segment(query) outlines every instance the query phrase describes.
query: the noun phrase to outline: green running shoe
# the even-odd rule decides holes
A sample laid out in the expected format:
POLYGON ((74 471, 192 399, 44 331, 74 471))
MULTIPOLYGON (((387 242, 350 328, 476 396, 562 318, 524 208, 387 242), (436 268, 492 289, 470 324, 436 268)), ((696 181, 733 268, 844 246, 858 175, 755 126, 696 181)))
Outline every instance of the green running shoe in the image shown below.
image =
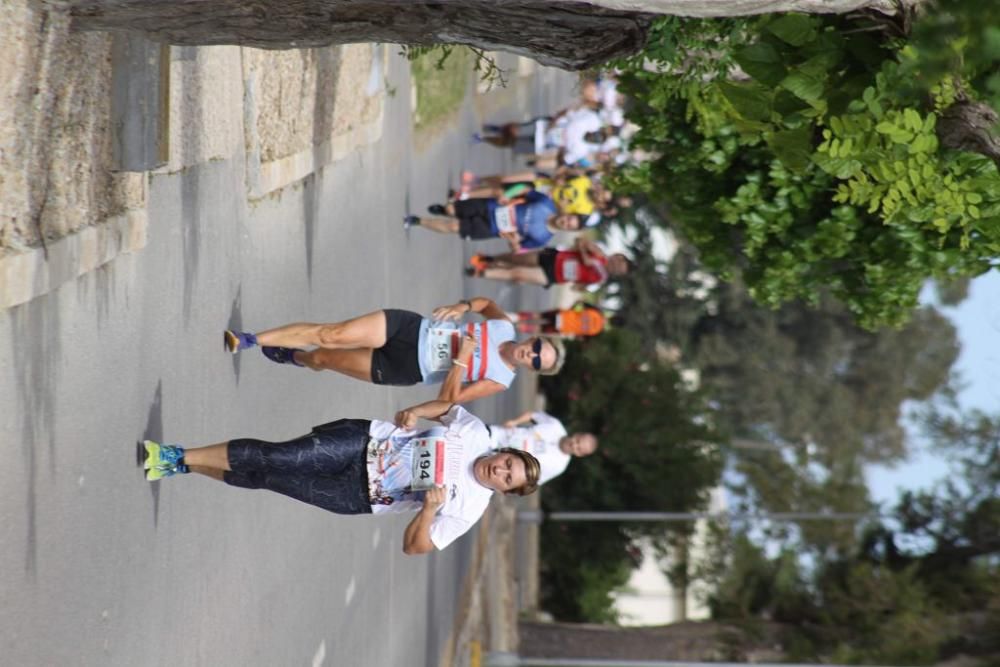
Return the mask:
POLYGON ((178 474, 188 473, 189 471, 188 467, 184 464, 179 464, 175 466, 168 468, 155 467, 145 470, 145 476, 146 480, 151 482, 155 481, 178 474))
POLYGON ((143 444, 146 452, 146 456, 143 467, 147 470, 158 469, 168 469, 176 467, 181 461, 184 455, 184 449, 178 446, 164 445, 151 440, 145 440, 143 444))

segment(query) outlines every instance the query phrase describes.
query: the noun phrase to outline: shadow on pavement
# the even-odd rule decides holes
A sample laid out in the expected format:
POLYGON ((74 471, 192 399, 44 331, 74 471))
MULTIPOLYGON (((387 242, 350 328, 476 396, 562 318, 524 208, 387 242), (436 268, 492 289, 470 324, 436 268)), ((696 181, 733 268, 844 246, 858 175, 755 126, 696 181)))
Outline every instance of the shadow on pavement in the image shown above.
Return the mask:
POLYGON ((303 207, 304 245, 307 279, 310 293, 312 291, 313 263, 314 256, 313 252, 315 241, 316 226, 319 213, 320 197, 318 191, 317 174, 313 173, 304 180, 302 203, 303 207))
MULTIPOLYGON (((162 380, 158 380, 152 402, 150 406, 145 427, 143 433, 143 440, 148 439, 158 442, 162 442, 163 432, 162 409, 162 380)), ((160 482, 152 482, 149 486, 153 501, 153 512, 154 528, 158 526, 158 519, 160 499, 160 482)))
MULTIPOLYGON (((194 290, 199 264, 200 249, 202 245, 199 215, 203 212, 201 187, 198 169, 188 169, 182 174, 180 191, 183 257, 183 315, 186 324, 190 322, 194 290)), ((203 83, 200 77, 193 76, 183 81, 185 91, 181 105, 180 117, 185 123, 196 123, 203 112, 205 97, 203 83)), ((201 155, 202 138, 200 132, 181 132, 180 151, 186 165, 190 155, 195 158, 201 155)), ((198 60, 198 47, 176 47, 174 51, 180 60, 198 60)))
POLYGON ((55 438, 48 426, 55 423, 55 394, 56 376, 61 357, 60 320, 57 299, 49 297, 35 300, 12 310, 13 331, 11 357, 14 367, 17 385, 21 392, 21 413, 22 453, 25 461, 27 532, 26 538, 25 571, 34 577, 37 561, 37 488, 39 444, 46 437, 50 472, 55 475, 55 438))
MULTIPOLYGON (((240 285, 237 290, 236 298, 234 298, 229 319, 227 325, 227 329, 235 331, 243 331, 241 303, 242 297, 242 286, 240 285)), ((237 384, 239 383, 241 368, 241 354, 231 354, 234 374, 236 378, 237 384)))

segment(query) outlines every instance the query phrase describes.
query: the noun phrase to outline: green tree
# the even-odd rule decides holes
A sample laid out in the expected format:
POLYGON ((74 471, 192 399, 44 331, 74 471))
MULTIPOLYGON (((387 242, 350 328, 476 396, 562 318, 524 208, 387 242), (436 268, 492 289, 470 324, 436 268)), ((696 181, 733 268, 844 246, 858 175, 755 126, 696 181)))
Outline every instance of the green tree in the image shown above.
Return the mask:
MULTIPOLYGON (((591 431, 601 438, 597 454, 574 462, 565 473, 546 485, 542 503, 546 510, 667 511, 693 510, 704 506, 709 490, 718 484, 722 465, 702 395, 687 390, 676 370, 645 351, 640 335, 618 328, 586 341, 570 343, 567 365, 559 375, 542 379, 550 411, 564 421, 571 431, 591 431)), ((542 526, 543 606, 564 621, 606 621, 612 618, 610 593, 624 582, 634 563, 631 546, 634 538, 645 533, 661 541, 667 538, 661 525, 549 524, 542 526)))
POLYGON ((831 292, 864 327, 903 323, 916 305, 919 291, 929 276, 943 280, 980 274, 993 266, 1000 247, 1000 144, 991 133, 1000 85, 996 54, 1000 53, 1000 7, 958 0, 944 3, 916 19, 884 20, 861 15, 819 17, 791 14, 716 22, 661 18, 643 56, 624 62, 623 86, 637 100, 630 117, 642 127, 635 139, 657 157, 623 175, 621 184, 669 201, 674 222, 699 249, 703 263, 726 279, 741 278, 754 298, 770 307, 799 298, 815 304, 831 292))
MULTIPOLYGON (((650 259, 650 226, 669 222, 671 212, 652 208, 631 220, 632 254, 638 260, 636 271, 620 281, 618 294, 625 326, 641 334, 645 350, 652 355, 665 341, 683 349, 682 363, 700 370, 702 390, 713 405, 712 423, 724 437, 724 449, 735 473, 732 489, 746 511, 830 511, 863 513, 870 509, 863 468, 865 462, 891 462, 907 455, 907 437, 901 425, 906 404, 926 400, 947 383, 959 349, 954 326, 934 308, 919 308, 905 327, 874 332, 862 329, 841 303, 826 295, 813 308, 798 300, 770 310, 754 301, 741 281, 719 282, 710 278, 691 244, 683 243, 665 268, 650 259)), ((849 550, 857 547, 856 535, 850 523, 806 523, 797 529, 810 549, 820 552, 830 548, 849 550)))

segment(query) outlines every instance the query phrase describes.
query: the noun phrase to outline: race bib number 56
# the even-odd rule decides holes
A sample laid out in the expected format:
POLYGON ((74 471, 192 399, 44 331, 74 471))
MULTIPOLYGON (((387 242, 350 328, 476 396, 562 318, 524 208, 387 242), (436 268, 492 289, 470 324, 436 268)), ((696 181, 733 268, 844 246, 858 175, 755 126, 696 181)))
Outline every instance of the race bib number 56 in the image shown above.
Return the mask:
POLYGON ((458 332, 454 329, 447 329, 431 327, 428 331, 428 337, 431 352, 429 362, 431 372, 450 370, 451 362, 457 353, 459 338, 458 332))
POLYGON ((445 447, 445 441, 440 438, 418 438, 413 441, 412 480, 411 486, 413 491, 421 491, 444 485, 445 447))

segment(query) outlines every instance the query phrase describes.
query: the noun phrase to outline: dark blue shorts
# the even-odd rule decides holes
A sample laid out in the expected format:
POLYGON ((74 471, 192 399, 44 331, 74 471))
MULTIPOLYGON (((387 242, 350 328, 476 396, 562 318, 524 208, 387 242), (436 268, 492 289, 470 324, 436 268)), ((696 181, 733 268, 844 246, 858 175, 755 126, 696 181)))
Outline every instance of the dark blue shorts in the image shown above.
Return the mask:
POLYGON ((313 428, 311 433, 286 442, 275 443, 252 439, 236 439, 229 442, 228 455, 231 470, 224 473, 225 482, 234 486, 253 489, 268 489, 337 514, 352 514, 371 513, 367 476, 366 455, 370 424, 369 420, 343 419, 313 428))

